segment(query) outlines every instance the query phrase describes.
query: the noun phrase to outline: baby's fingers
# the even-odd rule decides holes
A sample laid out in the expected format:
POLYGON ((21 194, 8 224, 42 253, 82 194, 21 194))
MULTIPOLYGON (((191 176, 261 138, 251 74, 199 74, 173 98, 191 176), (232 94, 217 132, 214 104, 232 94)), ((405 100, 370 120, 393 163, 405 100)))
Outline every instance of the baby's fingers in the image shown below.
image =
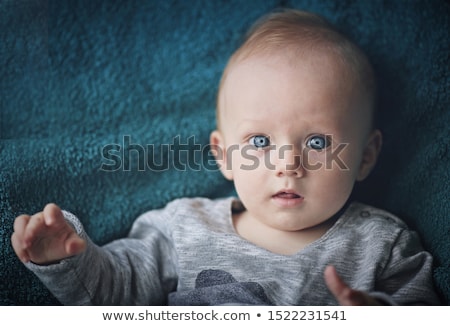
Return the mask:
POLYGON ((333 266, 328 266, 325 270, 325 280, 328 287, 331 293, 333 294, 340 305, 351 306, 374 305, 380 305, 380 302, 373 298, 368 295, 367 293, 353 289, 350 287, 341 279, 336 270, 333 266))
POLYGON ((23 241, 18 237, 16 233, 13 233, 11 237, 11 240, 12 246, 18 258, 24 263, 30 261, 30 258, 28 254, 26 249, 24 248, 23 241))
POLYGON ((39 236, 45 229, 46 227, 44 221, 44 217, 42 212, 40 212, 30 217, 23 234, 23 239, 25 247, 26 248, 30 247, 36 240, 39 236))
POLYGON ((23 237, 24 232, 28 223, 30 219, 30 216, 28 215, 19 215, 14 221, 13 229, 17 236, 22 237, 23 237))
POLYGON ((335 297, 339 303, 339 304, 344 305, 343 299, 346 299, 350 293, 351 289, 344 283, 337 273, 335 268, 332 266, 328 266, 325 270, 325 281, 327 286, 330 291, 335 297))
POLYGON ((66 225, 66 222, 63 215, 62 211, 56 204, 50 203, 45 206, 43 212, 44 220, 46 225, 58 228, 59 226, 66 225))
POLYGON ((11 237, 12 246, 16 254, 20 260, 24 262, 29 262, 30 258, 27 252, 25 243, 24 238, 24 232, 28 223, 30 219, 30 215, 21 215, 15 219, 14 224, 14 231, 11 237))

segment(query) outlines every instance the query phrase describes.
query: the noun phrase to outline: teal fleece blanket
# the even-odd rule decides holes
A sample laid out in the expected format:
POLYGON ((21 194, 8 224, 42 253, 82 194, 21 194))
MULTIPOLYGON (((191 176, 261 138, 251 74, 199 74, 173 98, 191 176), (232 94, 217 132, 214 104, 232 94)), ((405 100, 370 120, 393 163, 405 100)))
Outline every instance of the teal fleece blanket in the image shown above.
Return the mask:
POLYGON ((396 214, 420 234, 424 245, 435 257, 434 279, 444 304, 450 303, 450 209, 449 205, 450 9, 448 1, 309 0, 287 1, 123 1, 7 0, 0 2, 1 135, 0 150, 0 304, 5 305, 55 305, 59 303, 34 276, 16 259, 10 244, 14 218, 19 214, 39 212, 47 202, 54 202, 77 215, 94 241, 100 245, 126 235, 134 219, 144 211, 160 207, 174 198, 200 196, 216 198, 233 194, 232 185, 224 180, 209 156, 207 146, 209 133, 215 126, 215 99, 219 78, 229 56, 238 45, 246 29, 262 14, 283 6, 309 10, 323 15, 336 24, 366 50, 376 69, 380 83, 379 120, 384 136, 384 146, 379 163, 371 177, 355 188, 354 199, 386 209, 396 214))

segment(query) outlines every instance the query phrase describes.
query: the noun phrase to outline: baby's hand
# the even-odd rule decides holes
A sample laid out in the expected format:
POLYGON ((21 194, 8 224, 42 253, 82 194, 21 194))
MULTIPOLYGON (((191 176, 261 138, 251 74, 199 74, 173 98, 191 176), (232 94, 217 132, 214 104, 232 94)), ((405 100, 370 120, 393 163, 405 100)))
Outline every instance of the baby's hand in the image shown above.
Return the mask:
POLYGON ((12 245, 16 254, 22 262, 27 262, 31 261, 36 264, 40 264, 44 265, 54 263, 58 261, 80 253, 84 251, 86 247, 86 243, 84 239, 80 238, 75 231, 65 220, 62 212, 60 208, 54 204, 47 204, 43 211, 32 216, 26 215, 21 215, 17 217, 14 223, 14 232, 11 238, 12 245))
POLYGON ((361 291, 358 291, 349 287, 338 275, 336 269, 332 266, 327 266, 324 273, 326 283, 329 289, 335 297, 339 304, 345 306, 358 306, 377 305, 381 305, 381 303, 366 293, 361 291))

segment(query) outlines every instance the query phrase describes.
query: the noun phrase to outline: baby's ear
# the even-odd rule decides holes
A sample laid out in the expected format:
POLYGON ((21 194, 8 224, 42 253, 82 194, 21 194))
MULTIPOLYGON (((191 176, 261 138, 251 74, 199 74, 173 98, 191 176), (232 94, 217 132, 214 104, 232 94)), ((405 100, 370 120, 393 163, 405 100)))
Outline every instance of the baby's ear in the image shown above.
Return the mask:
POLYGON ((232 170, 228 168, 227 161, 227 155, 226 148, 223 136, 219 130, 214 130, 210 135, 210 144, 211 150, 222 173, 225 178, 229 180, 233 180, 232 170))
POLYGON ((363 154, 356 181, 361 181, 365 179, 370 173, 375 165, 377 161, 378 156, 382 146, 382 135, 380 130, 376 129, 371 134, 369 138, 365 148, 363 154))

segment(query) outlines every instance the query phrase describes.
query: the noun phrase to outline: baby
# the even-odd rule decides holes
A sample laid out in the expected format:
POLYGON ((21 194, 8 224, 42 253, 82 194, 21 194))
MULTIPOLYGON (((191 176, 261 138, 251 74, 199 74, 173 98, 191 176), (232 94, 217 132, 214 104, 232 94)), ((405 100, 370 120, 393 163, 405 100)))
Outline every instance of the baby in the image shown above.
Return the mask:
POLYGON ((248 305, 304 305, 439 304, 432 282, 432 257, 421 248, 417 235, 396 217, 382 210, 349 200, 355 182, 365 179, 375 165, 382 141, 381 132, 374 127, 375 80, 371 66, 361 50, 321 18, 306 12, 287 10, 267 15, 254 26, 243 44, 230 59, 220 83, 217 105, 217 128, 210 136, 211 146, 223 175, 234 182, 238 197, 212 200, 204 198, 179 199, 168 204, 165 208, 145 213, 135 221, 128 237, 100 247, 91 242, 77 217, 50 203, 42 211, 32 216, 22 215, 16 218, 12 242, 16 254, 42 281, 63 304, 76 305, 216 305, 225 304, 248 305))

